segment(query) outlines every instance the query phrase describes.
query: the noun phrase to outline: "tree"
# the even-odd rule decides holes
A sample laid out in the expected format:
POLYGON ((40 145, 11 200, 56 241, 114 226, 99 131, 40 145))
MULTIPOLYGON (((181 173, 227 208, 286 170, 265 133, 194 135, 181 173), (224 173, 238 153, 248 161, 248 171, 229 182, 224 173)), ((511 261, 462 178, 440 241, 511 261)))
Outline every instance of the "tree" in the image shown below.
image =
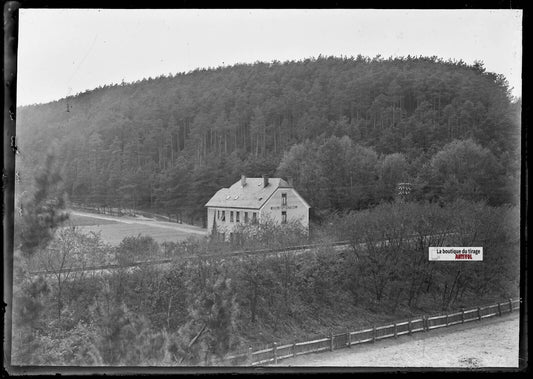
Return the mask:
POLYGON ((15 238, 13 288, 13 338, 12 343, 13 363, 17 362, 25 364, 31 361, 32 349, 36 348, 39 343, 35 338, 35 332, 43 327, 42 313, 45 307, 44 300, 50 290, 43 277, 35 277, 29 274, 28 265, 30 259, 50 243, 57 228, 69 217, 64 211, 64 200, 60 177, 52 155, 48 155, 41 171, 35 179, 34 193, 22 201, 22 217, 15 219, 16 231, 15 238))
POLYGON ((376 202, 376 181, 377 177, 376 172, 376 166, 378 162, 378 158, 377 154, 373 148, 355 144, 352 148, 352 152, 349 160, 347 163, 349 167, 348 176, 349 174, 349 183, 351 199, 351 208, 359 209, 364 208, 376 202))
POLYGON ((117 247, 115 251, 116 260, 120 264, 127 264, 136 261, 142 261, 154 259, 160 255, 160 245, 150 236, 143 236, 139 234, 136 236, 125 237, 117 247))
POLYGON ((19 231, 16 241, 20 250, 25 258, 33 255, 38 248, 45 246, 50 242, 53 237, 56 228, 63 222, 68 219, 68 214, 64 211, 65 201, 61 177, 54 162, 54 157, 48 154, 41 173, 35 177, 35 192, 25 200, 22 201, 22 218, 17 226, 19 231))
POLYGON ((320 194, 330 199, 331 205, 334 209, 339 209, 346 206, 350 192, 349 187, 351 183, 349 173, 349 164, 351 163, 352 145, 352 141, 347 137, 338 138, 333 136, 328 139, 319 147, 318 156, 320 167, 320 172, 323 179, 324 187, 320 194))
POLYGON ((34 348, 31 355, 30 361, 24 363, 38 366, 45 366, 49 365, 60 366, 101 366, 105 363, 101 356, 97 343, 98 339, 98 334, 97 329, 93 325, 80 322, 70 329, 65 330, 58 328, 48 335, 40 335, 38 338, 39 343, 34 348))
POLYGON ((486 200, 490 203, 495 202, 501 198, 501 192, 503 188, 503 170, 494 155, 487 149, 470 140, 456 140, 446 145, 430 159, 430 173, 431 177, 429 182, 435 194, 447 201, 459 198, 474 200, 486 200))
POLYGON ((380 161, 378 171, 381 191, 381 196, 391 201, 395 196, 397 192, 397 187, 398 183, 403 182, 407 180, 407 175, 408 165, 404 155, 400 153, 395 153, 384 156, 380 161))
POLYGON ((93 233, 88 235, 81 233, 74 227, 68 227, 58 231, 55 237, 46 248, 42 249, 33 256, 31 265, 37 269, 46 270, 55 280, 55 293, 57 308, 57 319, 60 320, 62 311, 64 307, 64 294, 66 287, 76 280, 81 280, 85 275, 83 269, 89 265, 102 265, 110 261, 110 251, 102 242, 99 235, 93 233))
POLYGON ((278 167, 277 172, 280 176, 293 177, 295 187, 313 207, 328 206, 328 199, 321 195, 321 190, 324 180, 320 174, 320 169, 317 152, 318 148, 317 144, 307 140, 306 142, 292 146, 289 151, 285 153, 278 167))
POLYGON ((243 285, 239 286, 245 289, 243 296, 248 307, 249 311, 249 321, 253 324, 255 324, 258 316, 263 309, 266 297, 267 297, 266 285, 269 284, 269 274, 263 269, 265 260, 263 257, 252 257, 254 256, 245 258, 239 268, 240 268, 238 279, 243 285))
POLYGON ((338 239, 350 241, 351 253, 346 262, 349 288, 358 300, 365 291, 372 293, 377 304, 384 304, 394 311, 401 303, 415 309, 423 302, 429 302, 445 310, 471 296, 478 298, 497 293, 501 296, 509 296, 516 293, 518 286, 518 220, 517 209, 506 206, 494 208, 480 202, 458 200, 443 206, 433 203, 398 202, 381 204, 373 209, 334 216, 329 220, 337 234, 338 239), (432 246, 483 246, 484 258, 482 262, 466 265, 455 262, 436 262, 428 260, 428 249, 432 246))
POLYGON ((266 121, 263 113, 260 108, 255 108, 254 113, 250 122, 250 129, 252 141, 252 150, 255 156, 258 156, 261 150, 261 155, 265 154, 266 125, 266 121))
POLYGON ((176 352, 176 338, 163 331, 157 331, 153 329, 149 321, 143 316, 131 311, 123 302, 112 301, 108 294, 104 291, 89 309, 96 328, 96 339, 94 343, 104 364, 109 365, 134 366, 145 365, 177 365, 178 357, 172 352, 176 352))
MULTIPOLYGON (((216 363, 216 359, 222 359, 238 342, 235 337, 236 321, 239 310, 236 301, 234 289, 230 279, 223 272, 217 270, 208 276, 207 280, 191 301, 188 310, 188 321, 177 331, 180 338, 180 355, 183 357, 181 361, 191 364, 203 363, 207 364, 216 363)), ((190 283, 189 288, 199 289, 197 285, 190 283)))

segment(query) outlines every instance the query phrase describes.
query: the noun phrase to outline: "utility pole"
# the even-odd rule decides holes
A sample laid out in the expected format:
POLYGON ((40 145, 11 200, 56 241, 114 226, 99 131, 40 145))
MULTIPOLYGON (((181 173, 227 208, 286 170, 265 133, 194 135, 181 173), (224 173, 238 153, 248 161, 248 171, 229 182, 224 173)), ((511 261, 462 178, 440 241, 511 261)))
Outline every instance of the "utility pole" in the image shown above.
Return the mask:
POLYGON ((410 193, 412 189, 412 184, 409 182, 401 182, 403 183, 398 183, 397 188, 397 199, 398 201, 404 203, 407 197, 410 193))

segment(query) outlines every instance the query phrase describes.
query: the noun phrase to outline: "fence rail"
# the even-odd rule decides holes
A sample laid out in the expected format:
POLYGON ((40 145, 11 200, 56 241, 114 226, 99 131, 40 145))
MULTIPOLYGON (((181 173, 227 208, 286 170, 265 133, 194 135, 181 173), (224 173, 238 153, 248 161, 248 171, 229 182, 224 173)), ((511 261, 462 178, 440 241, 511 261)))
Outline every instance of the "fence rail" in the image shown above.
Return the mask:
POLYGON ((279 346, 275 343, 270 347, 255 351, 250 347, 246 353, 228 357, 220 362, 226 364, 256 366, 261 365, 276 364, 281 360, 307 354, 341 349, 364 343, 372 343, 381 339, 394 338, 404 335, 419 332, 427 332, 434 329, 450 326, 497 316, 512 312, 520 308, 521 299, 510 300, 491 305, 477 307, 467 310, 463 309, 452 313, 448 312, 429 316, 424 315, 402 321, 360 330, 337 334, 330 333, 329 337, 306 341, 296 342, 279 346))

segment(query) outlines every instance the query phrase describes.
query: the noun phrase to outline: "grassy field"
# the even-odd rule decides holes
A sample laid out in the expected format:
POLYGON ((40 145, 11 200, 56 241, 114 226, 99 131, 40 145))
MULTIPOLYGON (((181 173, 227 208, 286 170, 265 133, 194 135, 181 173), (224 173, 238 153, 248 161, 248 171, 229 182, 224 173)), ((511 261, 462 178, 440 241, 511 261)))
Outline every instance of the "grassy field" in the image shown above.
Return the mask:
POLYGON ((93 217, 76 214, 71 213, 68 220, 64 224, 64 226, 93 226, 113 224, 117 224, 119 221, 100 219, 93 217))
POLYGON ((197 238, 202 238, 205 234, 205 230, 201 228, 188 225, 158 221, 141 217, 137 218, 131 217, 119 217, 71 211, 69 219, 64 223, 64 227, 75 226, 85 233, 94 232, 99 233, 103 241, 112 245, 118 245, 124 238, 129 236, 146 235, 150 236, 159 243, 167 241, 177 242, 185 240, 190 237, 197 238))

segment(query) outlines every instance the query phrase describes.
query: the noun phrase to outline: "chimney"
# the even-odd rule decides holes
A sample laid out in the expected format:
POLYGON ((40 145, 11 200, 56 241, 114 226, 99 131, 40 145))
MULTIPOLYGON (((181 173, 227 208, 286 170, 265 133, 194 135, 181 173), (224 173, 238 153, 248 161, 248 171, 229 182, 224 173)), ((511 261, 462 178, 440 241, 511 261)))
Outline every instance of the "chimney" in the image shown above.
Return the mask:
POLYGON ((268 175, 263 175, 263 185, 264 183, 263 187, 267 187, 269 183, 269 180, 268 175))
POLYGON ((241 175, 241 185, 243 188, 246 184, 246 177, 245 175, 241 175))
POLYGON ((293 187, 293 179, 290 175, 288 178, 287 176, 287 181, 290 187, 293 187))

